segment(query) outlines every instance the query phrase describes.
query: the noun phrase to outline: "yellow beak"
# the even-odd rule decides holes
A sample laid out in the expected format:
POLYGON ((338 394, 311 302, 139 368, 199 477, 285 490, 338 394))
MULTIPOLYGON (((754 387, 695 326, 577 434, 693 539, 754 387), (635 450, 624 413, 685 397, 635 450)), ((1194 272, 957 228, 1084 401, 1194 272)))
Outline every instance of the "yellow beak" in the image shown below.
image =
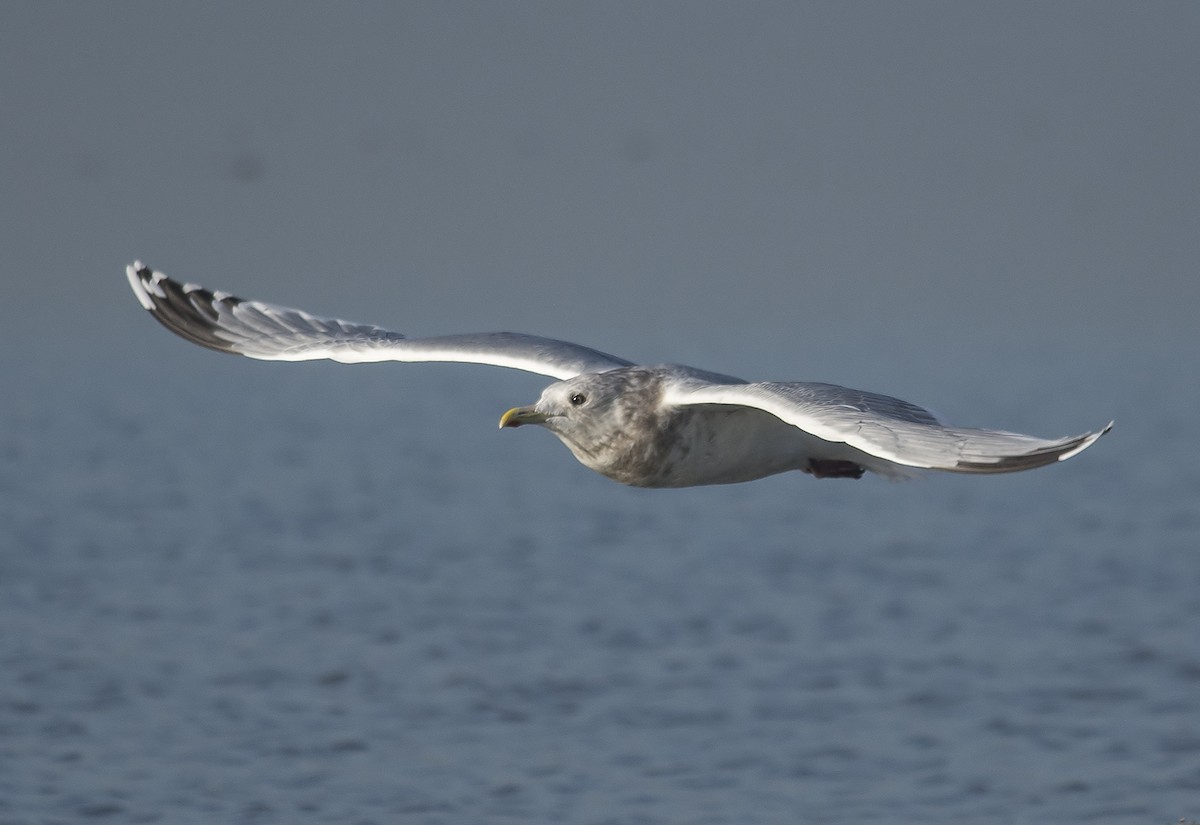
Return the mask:
POLYGON ((526 424, 541 424, 548 418, 545 414, 539 412, 531 406, 508 409, 501 417, 499 423, 499 428, 516 427, 526 424))

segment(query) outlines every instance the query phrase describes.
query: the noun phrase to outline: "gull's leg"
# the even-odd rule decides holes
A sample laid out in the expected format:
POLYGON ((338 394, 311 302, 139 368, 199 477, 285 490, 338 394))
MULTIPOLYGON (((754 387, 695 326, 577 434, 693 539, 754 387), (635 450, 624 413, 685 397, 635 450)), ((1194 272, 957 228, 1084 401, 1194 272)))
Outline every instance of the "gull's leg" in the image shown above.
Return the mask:
POLYGON ((816 478, 861 478, 864 473, 864 468, 850 461, 827 459, 810 458, 808 465, 803 471, 812 475, 816 478))

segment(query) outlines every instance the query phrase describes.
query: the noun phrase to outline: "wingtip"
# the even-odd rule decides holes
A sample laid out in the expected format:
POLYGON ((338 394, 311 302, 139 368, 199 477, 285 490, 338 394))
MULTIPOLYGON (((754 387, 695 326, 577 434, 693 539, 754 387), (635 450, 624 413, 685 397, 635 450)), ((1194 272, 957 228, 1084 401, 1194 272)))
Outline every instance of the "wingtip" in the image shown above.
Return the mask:
POLYGON ((126 267, 127 278, 131 288, 141 305, 148 311, 153 311, 154 305, 148 292, 147 285, 152 275, 151 271, 140 260, 136 260, 126 267))
POLYGON ((1063 453, 1058 457, 1058 461, 1063 461, 1072 457, 1078 454, 1092 445, 1101 437, 1109 432, 1113 427, 1115 420, 1110 420, 1104 427, 1097 431, 1086 435, 1080 438, 1079 443, 1073 448, 1063 453))

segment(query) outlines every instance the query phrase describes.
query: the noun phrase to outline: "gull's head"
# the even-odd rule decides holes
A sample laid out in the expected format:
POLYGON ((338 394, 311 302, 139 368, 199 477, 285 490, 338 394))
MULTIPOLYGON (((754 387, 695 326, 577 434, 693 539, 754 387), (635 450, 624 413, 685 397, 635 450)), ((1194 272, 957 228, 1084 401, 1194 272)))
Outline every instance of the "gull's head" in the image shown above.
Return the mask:
POLYGON ((661 379, 655 370, 642 367, 628 367, 597 373, 587 373, 549 385, 535 404, 511 409, 504 413, 499 422, 500 429, 537 423, 556 434, 586 466, 609 476, 607 469, 617 457, 628 454, 640 442, 652 437, 659 414, 661 379))
POLYGON ((548 385, 535 404, 513 408, 505 412, 499 422, 500 428, 516 427, 528 424, 542 425, 560 435, 594 429, 602 420, 612 417, 614 408, 622 396, 626 394, 630 381, 624 369, 602 373, 587 373, 548 385))

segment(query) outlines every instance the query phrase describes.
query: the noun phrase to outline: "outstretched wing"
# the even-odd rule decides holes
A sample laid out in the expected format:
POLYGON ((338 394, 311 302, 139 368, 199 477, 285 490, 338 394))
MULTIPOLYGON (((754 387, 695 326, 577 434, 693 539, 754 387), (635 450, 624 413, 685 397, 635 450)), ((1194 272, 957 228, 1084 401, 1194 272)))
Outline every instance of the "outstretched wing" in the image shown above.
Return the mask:
POLYGON ((1030 469, 1070 458, 1092 444, 1112 427, 1112 421, 1099 431, 1060 439, 1045 439, 1004 431, 946 427, 927 410, 896 398, 821 383, 756 383, 740 385, 705 384, 697 382, 679 386, 667 392, 663 403, 677 405, 733 405, 760 409, 821 439, 847 445, 869 455, 908 467, 971 473, 1002 473, 1030 469))
POLYGON ((175 281, 137 262, 126 268, 129 283, 142 306, 171 331, 192 342, 211 349, 263 360, 295 361, 328 359, 343 363, 444 361, 497 365, 545 375, 560 379, 632 365, 626 360, 569 342, 515 333, 484 333, 412 338, 379 327, 319 317, 303 311, 261 302, 244 300, 229 294, 175 281))

